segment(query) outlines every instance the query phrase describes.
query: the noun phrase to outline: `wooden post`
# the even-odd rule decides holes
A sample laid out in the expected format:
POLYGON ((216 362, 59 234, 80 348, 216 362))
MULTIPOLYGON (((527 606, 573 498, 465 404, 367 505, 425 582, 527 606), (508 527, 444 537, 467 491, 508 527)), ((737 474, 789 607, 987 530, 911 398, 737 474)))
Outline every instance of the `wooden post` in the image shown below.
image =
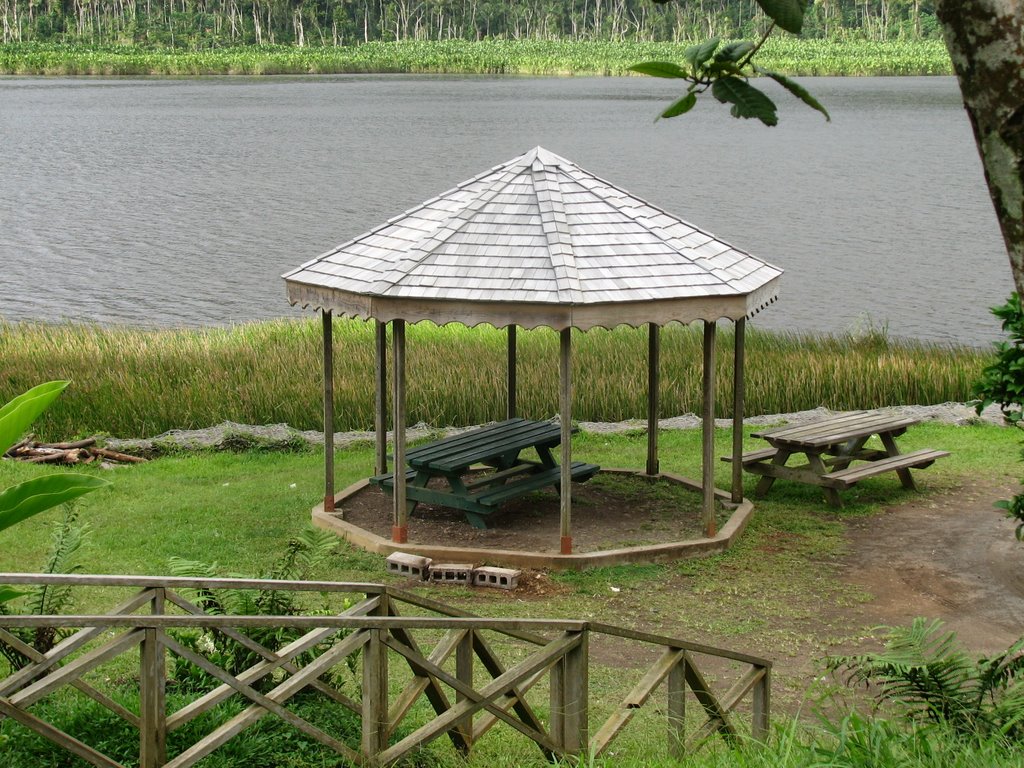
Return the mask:
MULTIPOLYGON (((474 671, 473 667, 475 630, 471 629, 465 631, 465 633, 456 648, 456 678, 472 688, 474 671)), ((473 737, 473 716, 469 715, 461 721, 458 726, 467 750, 472 747, 473 737)), ((467 698, 465 694, 456 691, 456 704, 467 698)))
POLYGON ((703 348, 703 403, 702 426, 703 449, 702 466, 703 520, 706 537, 713 537, 716 533, 714 467, 714 421, 715 389, 715 357, 716 323, 712 321, 704 321, 703 348))
POLYGON ((564 688, 563 746, 567 754, 577 755, 587 748, 589 739, 588 726, 588 698, 589 694, 588 661, 588 630, 583 630, 578 633, 580 640, 578 644, 567 652, 562 663, 564 664, 563 684, 564 688))
POLYGON ((571 528, 571 470, 572 456, 571 452, 572 418, 571 343, 571 328, 566 328, 560 331, 559 409, 561 434, 560 521, 560 554, 571 554, 573 550, 571 528))
POLYGON ((387 459, 387 359, 386 324, 380 320, 375 320, 375 430, 375 475, 385 474, 388 470, 387 459))
POLYGON ((685 756, 685 687, 686 663, 685 656, 680 662, 672 667, 667 679, 668 752, 672 759, 682 761, 685 756))
POLYGON ((388 680, 387 647, 384 642, 387 630, 368 629, 369 639, 363 647, 362 702, 362 728, 361 751, 366 763, 370 765, 376 765, 377 755, 388 746, 388 680))
MULTIPOLYGON (((166 762, 166 737, 167 733, 165 692, 166 688, 166 653, 161 640, 162 631, 156 628, 144 629, 140 652, 140 768, 157 768, 166 762)), ((165 594, 163 588, 156 588, 151 605, 151 612, 155 615, 163 614, 165 594)))
POLYGON ((771 671, 770 667, 765 669, 765 675, 756 682, 752 692, 753 701, 752 724, 752 737, 759 741, 766 741, 769 735, 770 719, 770 685, 771 671))
POLYGON ((648 324, 648 448, 646 470, 647 475, 654 476, 659 474, 660 468, 658 454, 658 423, 660 411, 660 327, 654 323, 648 324))
POLYGON ((517 410, 517 326, 513 324, 507 327, 507 404, 506 419, 516 418, 517 410))
POLYGON ((333 334, 332 311, 324 309, 322 311, 324 387, 323 394, 325 486, 323 506, 325 512, 332 512, 335 508, 334 477, 334 435, 335 427, 333 399, 334 395, 333 376, 333 334))
POLYGON ((734 367, 732 463, 731 501, 738 505, 743 499, 743 470, 741 462, 741 458, 743 451, 743 427, 745 404, 745 332, 746 318, 741 318, 735 322, 734 337, 734 367))
POLYGON ((588 635, 586 630, 575 633, 579 638, 579 643, 571 648, 552 666, 549 674, 550 686, 550 716, 549 731, 554 742, 567 756, 577 755, 588 747, 588 635))
POLYGON ((396 543, 407 543, 408 537, 406 496, 405 427, 405 320, 397 319, 392 322, 393 396, 394 468, 392 541, 396 543))

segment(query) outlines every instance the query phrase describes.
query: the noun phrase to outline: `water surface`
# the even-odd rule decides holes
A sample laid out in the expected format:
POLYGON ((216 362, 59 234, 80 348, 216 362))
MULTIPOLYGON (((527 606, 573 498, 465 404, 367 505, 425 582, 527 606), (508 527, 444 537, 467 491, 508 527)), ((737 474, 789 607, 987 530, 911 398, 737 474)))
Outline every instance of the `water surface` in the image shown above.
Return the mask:
POLYGON ((756 324, 777 330, 841 332, 874 324, 902 337, 981 344, 1001 335, 986 307, 1002 302, 1011 290, 1010 272, 968 124, 953 78, 802 79, 831 112, 832 124, 780 92, 780 126, 734 120, 709 98, 682 119, 653 121, 679 86, 654 79, 385 76, 326 76, 297 78, 109 79, 0 78, 0 318, 87 321, 153 326, 212 325, 297 314, 286 302, 281 273, 470 177, 540 144, 649 201, 786 270, 780 301, 756 317, 756 324))

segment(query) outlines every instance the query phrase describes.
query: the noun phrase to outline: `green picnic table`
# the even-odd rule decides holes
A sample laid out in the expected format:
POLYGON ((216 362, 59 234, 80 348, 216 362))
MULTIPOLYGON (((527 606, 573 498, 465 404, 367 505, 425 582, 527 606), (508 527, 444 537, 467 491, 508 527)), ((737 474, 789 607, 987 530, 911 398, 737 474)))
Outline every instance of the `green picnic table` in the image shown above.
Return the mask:
MULTIPOLYGON (((559 489, 562 469, 551 456, 551 450, 561 443, 561 426, 555 422, 513 418, 412 448, 406 452, 406 492, 408 511, 412 512, 420 502, 462 510, 470 524, 479 529, 487 528, 486 517, 504 503, 549 486, 559 489), (430 481, 439 478, 444 481, 443 487, 428 487, 430 481), (531 449, 536 453, 536 459, 521 456, 531 449)), ((573 481, 581 482, 588 480, 599 471, 600 466, 581 462, 572 462, 570 470, 573 481)), ((370 482, 392 494, 394 485, 394 472, 370 477, 370 482)))

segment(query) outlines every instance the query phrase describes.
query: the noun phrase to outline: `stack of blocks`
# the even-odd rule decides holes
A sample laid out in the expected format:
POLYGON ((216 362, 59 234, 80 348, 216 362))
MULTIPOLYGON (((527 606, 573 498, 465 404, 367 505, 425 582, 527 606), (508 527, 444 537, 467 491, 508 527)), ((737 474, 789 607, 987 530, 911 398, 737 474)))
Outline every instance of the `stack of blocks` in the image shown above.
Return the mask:
POLYGON ((432 583, 485 586, 511 590, 516 588, 521 571, 512 569, 486 566, 476 567, 470 563, 435 563, 429 558, 400 552, 396 552, 388 556, 386 563, 387 572, 420 580, 428 580, 432 583))

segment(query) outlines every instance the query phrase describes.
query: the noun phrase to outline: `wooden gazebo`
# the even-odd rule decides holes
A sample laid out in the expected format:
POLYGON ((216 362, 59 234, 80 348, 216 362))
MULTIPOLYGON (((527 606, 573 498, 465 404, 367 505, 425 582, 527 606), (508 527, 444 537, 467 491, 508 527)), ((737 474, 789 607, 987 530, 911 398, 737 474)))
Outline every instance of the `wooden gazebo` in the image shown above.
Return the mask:
MULTIPOLYGON (((334 509, 332 314, 376 321, 376 472, 386 472, 386 324, 392 324, 394 467, 405 467, 405 325, 423 320, 439 323, 488 324, 508 330, 508 416, 516 412, 516 328, 550 327, 560 333, 560 381, 561 465, 571 465, 571 328, 649 326, 648 475, 659 474, 657 434, 660 327, 669 322, 704 322, 702 487, 705 531, 714 535, 714 368, 717 322, 722 318, 735 322, 732 501, 742 501, 740 453, 743 411, 743 352, 745 320, 775 300, 782 271, 583 170, 572 162, 538 147, 436 197, 284 275, 290 303, 321 310, 324 336, 325 510, 334 509)), ((408 539, 405 472, 394 473, 392 540, 400 544, 408 539)), ((561 473, 561 553, 572 553, 570 476, 561 473)))

